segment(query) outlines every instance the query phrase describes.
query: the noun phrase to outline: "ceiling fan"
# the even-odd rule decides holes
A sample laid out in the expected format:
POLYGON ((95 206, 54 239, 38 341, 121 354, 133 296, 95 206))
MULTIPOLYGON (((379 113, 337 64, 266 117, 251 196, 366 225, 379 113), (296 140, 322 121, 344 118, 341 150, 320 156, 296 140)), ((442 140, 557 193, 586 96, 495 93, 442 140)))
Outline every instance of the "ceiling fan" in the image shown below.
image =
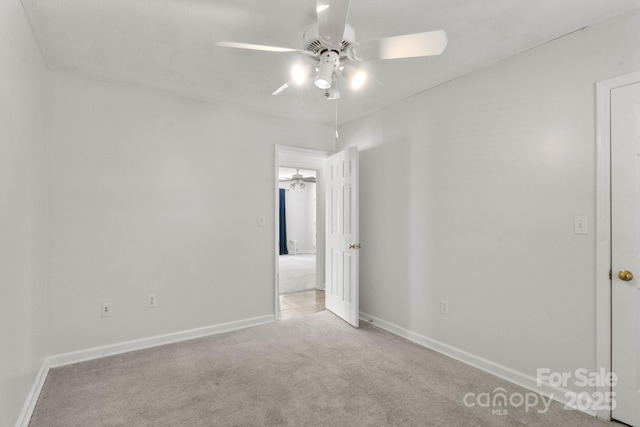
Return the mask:
POLYGON ((292 182, 290 186, 293 190, 297 187, 301 188, 301 189, 305 188, 305 183, 316 183, 316 177, 305 177, 299 173, 300 169, 296 169, 296 173, 292 174, 291 178, 285 178, 278 180, 281 182, 292 182))
POLYGON ((364 60, 383 60, 438 55, 443 52, 447 44, 447 37, 444 31, 440 30, 402 35, 365 41, 356 41, 355 31, 347 22, 349 0, 317 0, 317 22, 303 34, 304 48, 300 49, 230 41, 220 41, 215 44, 219 46, 243 49, 283 53, 292 52, 299 53, 310 60, 311 64, 295 64, 292 68, 292 76, 290 80, 274 91, 272 95, 279 95, 295 85, 301 85, 312 78, 317 87, 324 90, 326 99, 338 99, 340 95, 337 86, 338 77, 346 79, 354 90, 363 87, 367 79, 367 74, 357 66, 364 60))

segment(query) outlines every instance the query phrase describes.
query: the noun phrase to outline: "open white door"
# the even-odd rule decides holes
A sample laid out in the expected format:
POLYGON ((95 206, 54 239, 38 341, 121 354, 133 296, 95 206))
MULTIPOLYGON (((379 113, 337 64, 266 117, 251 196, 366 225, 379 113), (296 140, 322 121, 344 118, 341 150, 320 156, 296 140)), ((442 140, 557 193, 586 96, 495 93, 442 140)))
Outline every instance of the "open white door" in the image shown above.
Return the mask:
POLYGON ((356 328, 359 324, 359 234, 358 217, 359 213, 358 204, 358 149, 353 147, 331 156, 327 160, 325 171, 326 181, 326 205, 327 209, 326 222, 326 245, 325 304, 326 308, 356 328))
POLYGON ((616 405, 612 412, 613 418, 633 426, 640 426, 640 174, 640 83, 611 90, 611 146, 612 266, 612 370, 617 376, 617 384, 614 388, 616 405))

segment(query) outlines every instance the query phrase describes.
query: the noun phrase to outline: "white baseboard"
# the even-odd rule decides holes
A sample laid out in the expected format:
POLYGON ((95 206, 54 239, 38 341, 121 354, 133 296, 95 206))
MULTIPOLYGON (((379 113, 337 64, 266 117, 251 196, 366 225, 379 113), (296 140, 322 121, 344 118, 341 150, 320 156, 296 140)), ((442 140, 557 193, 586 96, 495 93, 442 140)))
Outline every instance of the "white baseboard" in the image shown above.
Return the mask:
MULTIPOLYGON (((459 361, 496 376, 505 380, 552 399, 564 405, 568 405, 569 401, 566 394, 572 392, 567 389, 546 383, 539 385, 537 379, 527 374, 515 370, 449 345, 430 338, 363 312, 360 312, 360 320, 368 323, 420 345, 438 352, 459 361)), ((593 416, 596 416, 596 411, 582 410, 576 407, 571 408, 579 410, 593 416)))
POLYGON ((56 367, 122 353, 193 339, 235 330, 273 322, 275 321, 275 315, 267 315, 257 317, 224 323, 167 334, 134 340, 107 345, 48 357, 49 367, 56 367))
POLYGON ((47 360, 45 359, 36 377, 17 420, 15 427, 28 427, 32 414, 45 381, 48 374, 49 368, 47 364, 47 360))
POLYGON ((48 373, 49 369, 62 366, 112 355, 164 345, 236 330, 274 322, 276 316, 272 314, 252 318, 229 322, 162 335, 123 342, 50 356, 45 359, 26 400, 15 427, 28 427, 34 409, 48 373))

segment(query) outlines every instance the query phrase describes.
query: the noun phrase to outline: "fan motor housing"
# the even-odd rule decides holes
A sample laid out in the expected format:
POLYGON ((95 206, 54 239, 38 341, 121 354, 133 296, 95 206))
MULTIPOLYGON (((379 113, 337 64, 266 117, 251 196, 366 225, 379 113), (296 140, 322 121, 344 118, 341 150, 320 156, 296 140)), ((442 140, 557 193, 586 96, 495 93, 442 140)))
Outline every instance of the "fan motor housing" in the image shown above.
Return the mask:
POLYGON ((343 40, 338 51, 334 48, 324 45, 320 39, 319 34, 318 25, 316 24, 305 31, 303 35, 304 49, 318 55, 328 50, 336 51, 341 58, 348 57, 348 52, 349 48, 355 41, 355 33, 354 28, 347 24, 344 31, 343 40))

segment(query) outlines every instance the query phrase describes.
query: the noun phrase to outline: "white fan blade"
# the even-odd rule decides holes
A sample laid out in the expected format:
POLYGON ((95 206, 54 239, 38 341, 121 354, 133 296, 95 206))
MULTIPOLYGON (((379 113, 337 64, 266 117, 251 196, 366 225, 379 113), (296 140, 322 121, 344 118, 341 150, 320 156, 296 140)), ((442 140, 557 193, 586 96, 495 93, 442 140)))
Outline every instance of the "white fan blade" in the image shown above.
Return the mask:
POLYGON ((290 86, 289 81, 281 86, 272 93, 272 95, 279 95, 289 90, 290 88, 290 86))
POLYGON ((295 52, 299 50, 297 49, 271 46, 254 44, 240 42, 224 41, 216 42, 216 45, 225 47, 254 50, 276 52, 295 52))
POLYGON ((395 59, 438 55, 443 52, 447 44, 447 37, 445 31, 441 30, 427 32, 417 33, 360 42, 355 48, 356 55, 360 58, 369 60, 378 59, 395 59))
POLYGON ((319 38, 322 42, 331 47, 338 49, 342 43, 346 24, 349 6, 349 0, 317 0, 317 11, 319 38))
POLYGON ((253 50, 282 53, 293 52, 301 53, 310 56, 318 56, 317 54, 309 51, 298 49, 264 45, 254 44, 241 42, 225 41, 219 41, 215 44, 222 47, 253 50))

